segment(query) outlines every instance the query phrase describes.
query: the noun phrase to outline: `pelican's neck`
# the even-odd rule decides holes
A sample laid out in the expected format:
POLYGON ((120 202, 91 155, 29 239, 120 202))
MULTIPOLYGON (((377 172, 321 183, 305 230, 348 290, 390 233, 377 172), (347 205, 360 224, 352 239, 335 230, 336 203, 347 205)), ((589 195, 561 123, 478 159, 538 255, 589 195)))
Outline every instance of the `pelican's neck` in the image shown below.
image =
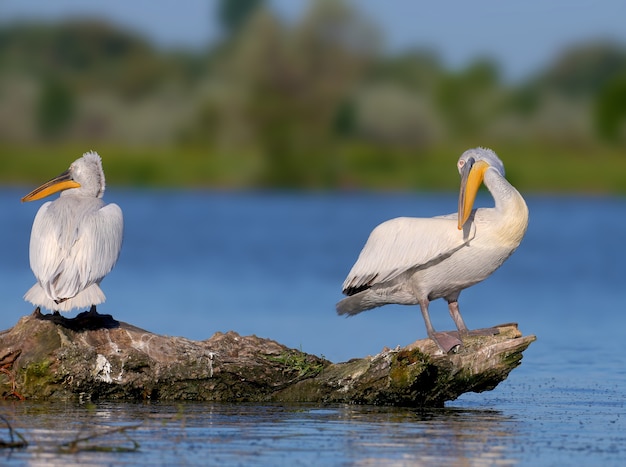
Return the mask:
POLYGON ((497 170, 490 168, 485 172, 484 183, 494 198, 495 204, 495 209, 497 220, 501 222, 501 234, 511 242, 519 244, 525 233, 528 225, 528 209, 524 199, 521 195, 497 170))

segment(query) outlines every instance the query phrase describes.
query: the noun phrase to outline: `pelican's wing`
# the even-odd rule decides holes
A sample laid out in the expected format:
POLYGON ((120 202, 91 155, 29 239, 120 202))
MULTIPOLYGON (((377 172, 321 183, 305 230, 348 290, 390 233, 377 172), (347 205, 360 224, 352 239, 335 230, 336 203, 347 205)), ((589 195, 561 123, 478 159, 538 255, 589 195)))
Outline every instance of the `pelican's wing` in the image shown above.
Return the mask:
POLYGON ((97 211, 96 215, 90 216, 80 227, 77 240, 72 251, 71 257, 75 258, 75 263, 79 269, 79 275, 84 287, 101 281, 113 268, 119 256, 121 250, 123 234, 123 218, 121 209, 115 204, 108 204, 97 211))
POLYGON ((61 222, 55 222, 56 217, 48 210, 53 202, 50 201, 43 204, 37 213, 33 223, 30 240, 29 254, 30 258, 30 266, 39 283, 45 288, 45 284, 51 279, 58 270, 63 257, 62 247, 59 243, 59 231, 61 222))
POLYGON ((357 261, 352 268, 343 284, 343 293, 348 293, 380 283, 391 280, 409 269, 425 267, 430 263, 441 261, 455 252, 473 238, 475 232, 473 226, 467 234, 457 229, 457 217, 455 213, 454 215, 431 218, 398 218, 387 221, 376 227, 370 235, 357 261))
POLYGON ((34 221, 31 236, 30 251, 31 267, 39 282, 50 297, 56 299, 71 298, 90 285, 101 281, 116 263, 121 248, 123 233, 123 216, 120 208, 112 203, 99 209, 84 213, 74 212, 75 229, 68 228, 72 221, 57 213, 53 216, 49 209, 49 203, 45 203, 39 211, 34 221))

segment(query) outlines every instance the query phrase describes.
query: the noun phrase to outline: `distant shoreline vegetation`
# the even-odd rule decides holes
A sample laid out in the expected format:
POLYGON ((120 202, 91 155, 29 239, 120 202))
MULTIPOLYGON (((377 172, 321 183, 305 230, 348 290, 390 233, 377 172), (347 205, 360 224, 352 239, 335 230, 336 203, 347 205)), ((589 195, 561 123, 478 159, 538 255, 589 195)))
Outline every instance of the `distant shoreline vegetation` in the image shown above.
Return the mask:
MULTIPOLYGON (((69 163, 85 151, 93 149, 101 154, 108 184, 112 186, 181 188, 239 189, 275 189, 407 191, 457 191, 459 178, 456 169, 456 160, 464 150, 478 144, 468 144, 430 150, 399 149, 388 151, 350 145, 333 148, 333 158, 315 166, 297 166, 298 173, 280 175, 283 180, 294 179, 294 184, 284 183, 267 184, 264 162, 252 151, 220 156, 198 147, 143 148, 85 145, 0 146, 0 185, 33 185, 49 178, 51 173, 61 172, 69 163)), ((626 194, 626 157, 622 151, 613 147, 576 147, 570 148, 542 146, 506 146, 499 144, 491 147, 506 161, 507 177, 523 193, 606 194, 626 194)))
POLYGON ((462 151, 480 145, 491 147, 505 160, 508 180, 525 192, 626 193, 626 49, 623 45, 604 41, 573 44, 537 75, 514 85, 503 80, 497 63, 480 58, 461 70, 448 70, 434 51, 418 48, 398 54, 383 54, 383 32, 353 4, 340 0, 312 2, 302 17, 286 24, 265 0, 218 1, 216 13, 224 35, 204 50, 163 51, 138 35, 97 19, 0 25, 0 182, 36 184, 92 148, 101 154, 110 184, 145 186, 314 189, 457 190, 455 163, 462 151))

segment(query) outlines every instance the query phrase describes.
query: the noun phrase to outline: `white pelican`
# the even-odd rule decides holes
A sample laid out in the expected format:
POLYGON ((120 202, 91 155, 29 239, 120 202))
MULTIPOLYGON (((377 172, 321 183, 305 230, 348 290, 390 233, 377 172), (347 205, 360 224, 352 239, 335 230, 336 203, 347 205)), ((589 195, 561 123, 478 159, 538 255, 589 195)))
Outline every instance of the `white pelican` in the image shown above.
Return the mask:
POLYGON ((95 152, 88 152, 73 162, 67 171, 47 182, 24 197, 21 201, 34 201, 60 191, 60 198, 42 205, 34 219, 30 242, 30 266, 38 282, 25 294, 24 299, 37 306, 41 306, 54 311, 69 311, 75 308, 91 306, 95 313, 95 305, 103 303, 106 298, 98 285, 115 265, 121 249, 123 233, 123 217, 121 209, 115 204, 105 204, 102 199, 105 189, 105 179, 100 156, 95 152))
POLYGON ((428 335, 444 353, 463 343, 449 334, 435 332, 429 316, 429 302, 442 297, 448 302, 450 313, 462 338, 469 333, 460 313, 457 300, 461 291, 487 278, 516 250, 525 234, 528 223, 528 209, 522 195, 504 178, 504 166, 492 149, 476 148, 464 152, 459 159, 457 165, 461 178, 458 213, 430 218, 415 218, 401 217, 384 222, 374 229, 343 284, 343 293, 349 296, 337 304, 337 314, 353 315, 369 309, 388 304, 420 305, 428 335), (483 181, 495 200, 495 207, 472 210, 476 194, 483 181))

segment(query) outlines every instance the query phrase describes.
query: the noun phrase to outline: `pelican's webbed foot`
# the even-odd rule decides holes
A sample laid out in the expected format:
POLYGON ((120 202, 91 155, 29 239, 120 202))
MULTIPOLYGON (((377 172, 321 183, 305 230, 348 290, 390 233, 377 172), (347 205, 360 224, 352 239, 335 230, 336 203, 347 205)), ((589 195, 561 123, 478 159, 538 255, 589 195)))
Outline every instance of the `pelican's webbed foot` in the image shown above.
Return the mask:
POLYGON ((56 311, 51 314, 42 314, 38 306, 33 313, 33 316, 38 319, 51 321, 56 324, 78 332, 86 330, 109 329, 119 327, 120 323, 111 316, 113 315, 98 313, 95 305, 92 305, 89 311, 82 312, 73 318, 66 318, 56 311))
POLYGON ((464 346, 463 340, 467 338, 483 336, 492 336, 500 333, 499 327, 493 327, 489 328, 484 328, 472 330, 458 331, 435 332, 433 336, 430 336, 440 349, 446 354, 451 352, 456 353, 464 346))
POLYGON ((453 332, 434 332, 430 337, 444 354, 447 354, 451 352, 455 352, 459 350, 459 348, 463 346, 462 340, 457 337, 459 333, 453 332))
POLYGON ((38 307, 33 311, 33 316, 37 319, 41 320, 52 321, 53 323, 65 326, 68 319, 64 317, 56 310, 51 313, 45 314, 41 313, 40 307, 38 307))

